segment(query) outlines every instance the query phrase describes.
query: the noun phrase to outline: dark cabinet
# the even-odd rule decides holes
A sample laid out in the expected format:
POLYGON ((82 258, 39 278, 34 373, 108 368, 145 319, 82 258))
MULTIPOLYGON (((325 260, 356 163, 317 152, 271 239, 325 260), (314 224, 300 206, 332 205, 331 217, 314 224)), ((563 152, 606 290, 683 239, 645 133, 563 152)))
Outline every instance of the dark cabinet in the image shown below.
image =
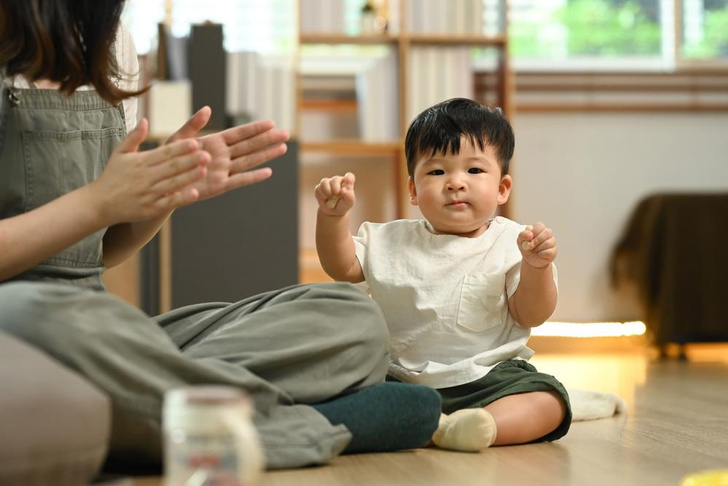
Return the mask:
POLYGON ((171 234, 168 245, 161 245, 159 236, 145 249, 142 262, 142 306, 146 312, 155 315, 161 310, 160 297, 164 292, 161 272, 170 271, 171 290, 171 307, 176 308, 188 304, 211 301, 220 302, 231 302, 266 291, 298 283, 298 144, 290 141, 287 154, 267 164, 273 168, 273 175, 269 180, 176 210, 171 219, 171 234), (161 264, 167 251, 168 268, 161 264))

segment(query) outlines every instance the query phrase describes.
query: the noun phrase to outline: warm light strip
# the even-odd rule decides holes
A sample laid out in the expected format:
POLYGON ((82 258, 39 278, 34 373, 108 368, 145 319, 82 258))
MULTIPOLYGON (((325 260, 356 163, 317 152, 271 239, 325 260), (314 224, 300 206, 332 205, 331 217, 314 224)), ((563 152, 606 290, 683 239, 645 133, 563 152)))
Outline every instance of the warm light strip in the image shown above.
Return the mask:
POLYGON ((537 336, 589 338, 594 337, 613 337, 636 336, 643 335, 646 331, 645 323, 638 321, 633 322, 619 322, 585 323, 547 322, 537 327, 532 329, 532 335, 537 336))

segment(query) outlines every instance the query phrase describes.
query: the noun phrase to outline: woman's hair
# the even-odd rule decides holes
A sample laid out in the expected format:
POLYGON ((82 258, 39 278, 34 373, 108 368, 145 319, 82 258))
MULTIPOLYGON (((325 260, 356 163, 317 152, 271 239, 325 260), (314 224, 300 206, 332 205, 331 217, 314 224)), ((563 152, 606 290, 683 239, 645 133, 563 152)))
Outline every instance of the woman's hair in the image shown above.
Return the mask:
POLYGON ((405 154, 409 176, 413 176, 416 163, 419 157, 426 154, 447 153, 458 154, 462 136, 469 138, 472 144, 484 150, 486 145, 494 146, 503 175, 508 174, 509 164, 514 152, 515 141, 512 127, 500 108, 488 108, 472 100, 463 98, 453 98, 426 109, 412 121, 405 137, 405 154))
POLYGON ((124 0, 1 0, 0 5, 0 67, 4 67, 6 75, 21 75, 31 81, 46 79, 60 84, 60 91, 71 96, 82 85, 92 85, 101 97, 113 104, 117 104, 122 100, 139 94, 145 91, 130 92, 118 88, 114 81, 121 75, 112 47, 119 27, 124 0))

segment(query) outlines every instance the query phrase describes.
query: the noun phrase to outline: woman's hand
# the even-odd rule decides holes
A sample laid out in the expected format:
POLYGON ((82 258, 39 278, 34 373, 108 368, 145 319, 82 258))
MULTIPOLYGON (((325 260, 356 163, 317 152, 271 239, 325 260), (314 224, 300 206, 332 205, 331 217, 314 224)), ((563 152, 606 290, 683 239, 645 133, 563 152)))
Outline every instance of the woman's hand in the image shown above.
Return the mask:
POLYGON ((88 186, 95 200, 100 202, 99 208, 105 226, 111 226, 115 224, 147 220, 164 215, 179 207, 198 200, 201 194, 196 185, 206 177, 211 159, 210 154, 200 148, 200 143, 196 140, 180 140, 152 150, 139 152, 139 147, 148 134, 148 122, 143 118, 136 129, 126 137, 112 154, 102 175, 88 186))
MULTIPOLYGON (((196 181, 193 187, 197 190, 200 199, 207 199, 235 189, 260 182, 269 178, 272 174, 271 168, 252 169, 286 153, 287 147, 284 142, 288 140, 290 135, 287 131, 275 129, 272 121, 258 121, 235 127, 216 133, 197 138, 200 143, 201 149, 209 153, 211 158, 205 178, 196 181)), ((203 129, 210 120, 212 110, 208 107, 203 107, 169 139, 168 144, 195 137, 199 131, 203 129)))

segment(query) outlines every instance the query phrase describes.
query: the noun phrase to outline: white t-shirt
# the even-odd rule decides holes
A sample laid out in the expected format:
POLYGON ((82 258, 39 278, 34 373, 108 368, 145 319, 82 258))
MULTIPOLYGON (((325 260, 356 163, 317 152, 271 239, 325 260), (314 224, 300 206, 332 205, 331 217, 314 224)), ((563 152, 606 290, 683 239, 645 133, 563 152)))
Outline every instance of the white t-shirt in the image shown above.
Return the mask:
POLYGON ((465 384, 483 377, 498 363, 513 358, 529 359, 534 352, 526 346, 531 328, 521 327, 515 322, 508 309, 508 299, 516 291, 520 278, 521 254, 517 247, 517 236, 525 227, 505 218, 496 217, 484 233, 475 238, 435 234, 430 224, 423 220, 399 220, 388 223, 364 223, 354 239, 357 256, 361 264, 369 292, 382 309, 390 331, 391 375, 402 381, 442 388, 465 384))
MULTIPOLYGON (((120 71, 121 78, 116 80, 117 86, 126 91, 134 91, 138 89, 139 79, 139 66, 137 54, 131 35, 121 24, 115 40, 114 46, 117 64, 120 71)), ((131 97, 122 101, 127 133, 133 130, 137 124, 137 109, 138 101, 137 97, 131 97)), ((35 83, 30 83, 24 77, 16 76, 11 81, 11 86, 20 89, 27 89, 35 87, 35 83)), ((78 91, 94 89, 92 86, 81 86, 78 91)))

